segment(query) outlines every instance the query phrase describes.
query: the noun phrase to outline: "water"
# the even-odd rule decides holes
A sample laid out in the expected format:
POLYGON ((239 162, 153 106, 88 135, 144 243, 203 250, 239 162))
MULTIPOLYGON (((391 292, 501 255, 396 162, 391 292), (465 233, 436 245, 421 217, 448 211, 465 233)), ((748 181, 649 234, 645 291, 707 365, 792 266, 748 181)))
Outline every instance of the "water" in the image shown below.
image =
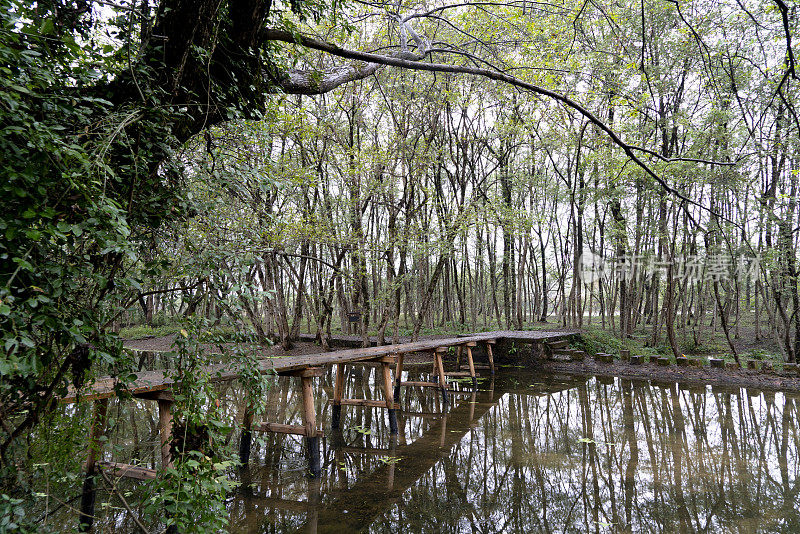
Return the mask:
MULTIPOLYGON (((303 437, 268 434, 256 440, 249 466, 236 475, 243 486, 228 502, 233 533, 333 532, 395 533, 400 532, 779 532, 800 531, 798 400, 792 396, 739 389, 684 388, 677 385, 594 378, 583 379, 532 374, 518 369, 505 369, 495 380, 482 380, 479 391, 454 395, 446 410, 435 389, 410 388, 403 393, 399 436, 390 437, 384 409, 343 407, 342 434, 330 433, 331 375, 325 377, 316 397, 318 416, 327 433, 322 441, 323 474, 318 480, 308 479, 303 437)), ((281 379, 270 392, 268 421, 300 424, 299 387, 289 379, 281 379)), ((376 368, 351 368, 346 397, 381 398, 376 368)), ((124 511, 110 509, 103 512, 97 527, 122 531, 129 525, 124 511)), ((153 438, 134 443, 131 454, 145 460, 157 457, 153 438)), ((242 408, 240 391, 233 385, 225 389, 233 417, 242 408)), ((140 433, 155 437, 154 429, 140 433)))

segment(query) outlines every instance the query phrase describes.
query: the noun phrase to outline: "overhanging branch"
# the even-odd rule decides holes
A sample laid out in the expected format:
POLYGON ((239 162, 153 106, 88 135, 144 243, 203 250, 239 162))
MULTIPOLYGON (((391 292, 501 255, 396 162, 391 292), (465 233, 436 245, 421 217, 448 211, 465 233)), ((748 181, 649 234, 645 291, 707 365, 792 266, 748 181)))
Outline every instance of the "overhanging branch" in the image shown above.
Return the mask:
MULTIPOLYGON (((279 41, 302 46, 347 59, 364 62, 368 65, 391 66, 412 70, 473 75, 501 82, 553 99, 578 112, 610 138, 614 144, 621 148, 628 158, 636 164, 665 190, 685 203, 694 205, 719 217, 713 210, 686 196, 670 185, 636 154, 637 150, 652 154, 652 152, 626 143, 606 124, 586 108, 568 97, 554 91, 522 80, 502 72, 478 67, 471 67, 437 63, 426 63, 415 59, 387 56, 342 48, 335 44, 308 36, 275 29, 265 29, 263 36, 265 40, 279 41)), ((351 71, 347 81, 359 79, 356 74, 357 67, 350 67, 351 71)), ((291 85, 286 87, 288 91, 297 87, 291 85)), ((304 94, 314 94, 313 92, 295 91, 304 94)), ((715 163, 709 161, 695 160, 705 163, 715 163)), ((369 74, 374 72, 380 67, 375 67, 369 74)))

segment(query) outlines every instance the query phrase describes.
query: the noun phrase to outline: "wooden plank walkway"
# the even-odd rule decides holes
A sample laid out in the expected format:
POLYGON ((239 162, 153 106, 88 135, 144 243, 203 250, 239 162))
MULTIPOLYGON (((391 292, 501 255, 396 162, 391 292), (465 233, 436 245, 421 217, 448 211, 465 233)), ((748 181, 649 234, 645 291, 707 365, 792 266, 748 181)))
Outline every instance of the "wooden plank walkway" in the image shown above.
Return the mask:
MULTIPOLYGON (((575 332, 537 331, 492 331, 442 339, 433 339, 407 343, 335 351, 309 355, 264 358, 257 361, 257 371, 263 373, 283 373, 314 367, 371 360, 383 356, 432 351, 441 347, 456 347, 471 342, 484 342, 492 340, 509 340, 532 343, 560 339, 575 332)), ((168 375, 173 371, 156 370, 137 373, 136 378, 125 385, 125 389, 133 395, 141 395, 170 389, 175 380, 168 375)), ((71 390, 61 402, 72 403, 81 400, 96 400, 116 397, 119 380, 114 377, 103 377, 97 379, 93 384, 80 391, 71 390)), ((215 380, 223 381, 237 378, 241 373, 241 369, 231 364, 220 364, 203 368, 215 380)))

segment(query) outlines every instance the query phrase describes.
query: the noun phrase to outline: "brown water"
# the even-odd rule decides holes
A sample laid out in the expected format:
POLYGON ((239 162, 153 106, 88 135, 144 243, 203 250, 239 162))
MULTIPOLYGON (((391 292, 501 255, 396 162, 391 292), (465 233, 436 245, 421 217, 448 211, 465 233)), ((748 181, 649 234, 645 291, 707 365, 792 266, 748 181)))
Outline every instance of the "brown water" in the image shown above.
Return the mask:
MULTIPOLYGON (((230 498, 231 531, 239 533, 328 532, 394 533, 399 532, 800 532, 798 400, 790 396, 737 389, 683 388, 676 385, 606 379, 583 379, 536 375, 517 369, 504 369, 496 379, 482 381, 477 392, 454 395, 450 406, 445 409, 434 389, 411 388, 403 392, 399 436, 389 436, 385 410, 343 407, 342 433, 330 433, 328 396, 331 392, 331 376, 324 377, 316 408, 327 434, 322 441, 323 474, 318 480, 308 479, 303 437, 267 434, 255 442, 249 467, 236 473, 242 488, 230 498)), ((299 392, 294 382, 279 380, 270 392, 268 421, 300 423, 299 392)), ((354 368, 355 379, 348 380, 347 397, 380 398, 375 368, 354 368)), ((107 510, 97 526, 121 532, 134 529, 122 510, 107 510)), ((133 441, 132 454, 144 460, 156 457, 154 440, 133 441)), ((231 401, 232 418, 241 407, 239 391, 232 385, 225 392, 231 401)), ((155 436, 154 428, 141 434, 155 436)))

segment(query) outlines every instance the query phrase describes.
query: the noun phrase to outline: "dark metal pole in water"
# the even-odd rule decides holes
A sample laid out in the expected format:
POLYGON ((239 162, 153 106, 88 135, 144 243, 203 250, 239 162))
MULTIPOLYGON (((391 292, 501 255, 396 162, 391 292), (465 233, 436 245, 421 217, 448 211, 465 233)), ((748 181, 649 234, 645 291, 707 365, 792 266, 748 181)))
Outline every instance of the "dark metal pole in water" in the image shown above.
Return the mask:
POLYGON ((79 521, 79 532, 86 532, 90 530, 93 524, 95 503, 96 498, 95 479, 97 472, 97 462, 101 453, 102 443, 100 439, 105 432, 108 399, 101 399, 94 402, 94 414, 89 436, 89 450, 87 459, 84 466, 85 470, 85 477, 82 490, 79 521))

